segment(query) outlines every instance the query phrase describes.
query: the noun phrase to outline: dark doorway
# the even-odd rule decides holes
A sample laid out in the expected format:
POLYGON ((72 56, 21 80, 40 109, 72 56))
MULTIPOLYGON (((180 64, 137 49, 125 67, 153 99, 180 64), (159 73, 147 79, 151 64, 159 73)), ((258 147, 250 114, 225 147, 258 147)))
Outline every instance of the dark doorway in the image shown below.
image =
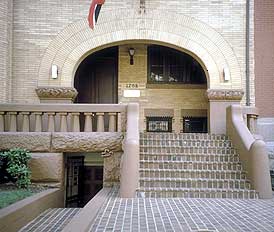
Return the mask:
POLYGON ((87 203, 103 188, 103 166, 85 166, 84 177, 84 189, 83 202, 83 206, 87 203))
POLYGON ((68 156, 66 162, 67 173, 66 176, 66 208, 84 207, 103 187, 103 166, 98 165, 96 164, 86 165, 85 162, 92 162, 90 158, 87 158, 87 154, 82 156, 68 156))
POLYGON ((117 78, 118 74, 118 47, 110 47, 112 48, 107 48, 94 53, 85 58, 79 66, 76 72, 74 81, 74 85, 78 92, 78 95, 75 101, 77 103, 109 104, 114 104, 118 102, 118 82, 117 78))
POLYGON ((75 157, 69 157, 68 156, 66 165, 67 167, 67 173, 66 194, 66 207, 70 208, 77 207, 81 207, 83 200, 83 184, 81 180, 83 179, 84 163, 84 156, 79 157, 79 156, 75 157))

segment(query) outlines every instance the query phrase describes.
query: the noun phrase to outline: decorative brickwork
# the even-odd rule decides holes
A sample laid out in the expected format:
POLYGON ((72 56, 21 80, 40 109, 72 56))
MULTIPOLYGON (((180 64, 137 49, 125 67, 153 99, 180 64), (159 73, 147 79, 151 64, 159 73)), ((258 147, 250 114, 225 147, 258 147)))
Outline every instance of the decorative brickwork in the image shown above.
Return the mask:
POLYGON ((237 101, 241 101, 244 94, 244 91, 242 90, 223 90, 209 89, 211 90, 207 90, 207 96, 209 100, 228 100, 237 101))
POLYGON ((241 88, 241 82, 242 78, 238 60, 230 44, 224 39, 220 33, 207 24, 193 18, 180 14, 172 13, 161 10, 146 10, 146 14, 141 17, 137 17, 135 9, 117 9, 110 11, 103 11, 100 15, 100 19, 95 30, 90 30, 86 19, 81 20, 70 25, 63 30, 50 44, 42 60, 39 71, 39 85, 50 84, 57 82, 49 79, 48 70, 52 63, 60 66, 61 86, 72 86, 75 70, 80 61, 89 54, 105 46, 109 46, 115 43, 122 43, 121 41, 127 41, 134 40, 155 42, 160 41, 165 44, 172 46, 187 52, 194 56, 201 62, 208 73, 210 88, 220 88, 224 85, 228 88, 241 88), (229 67, 232 78, 230 83, 224 83, 222 80, 223 67, 229 67))

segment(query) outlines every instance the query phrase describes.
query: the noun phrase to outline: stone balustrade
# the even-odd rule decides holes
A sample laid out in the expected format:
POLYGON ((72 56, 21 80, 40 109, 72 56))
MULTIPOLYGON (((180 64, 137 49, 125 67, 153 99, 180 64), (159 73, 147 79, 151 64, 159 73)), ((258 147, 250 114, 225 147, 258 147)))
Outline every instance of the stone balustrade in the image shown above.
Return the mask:
POLYGON ((126 105, 120 104, 45 104, 39 104, 35 105, 27 104, 0 104, 0 132, 122 132, 124 125, 122 125, 121 114, 126 113, 126 105))

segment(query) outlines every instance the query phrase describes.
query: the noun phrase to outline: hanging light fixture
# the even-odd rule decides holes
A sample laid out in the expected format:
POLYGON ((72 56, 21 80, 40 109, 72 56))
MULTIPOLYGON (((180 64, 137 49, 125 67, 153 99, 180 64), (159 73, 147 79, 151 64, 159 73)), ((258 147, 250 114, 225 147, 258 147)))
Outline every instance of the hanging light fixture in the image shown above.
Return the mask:
POLYGON ((135 49, 133 48, 129 48, 128 52, 130 57, 130 65, 133 65, 134 63, 133 57, 135 53, 135 49))

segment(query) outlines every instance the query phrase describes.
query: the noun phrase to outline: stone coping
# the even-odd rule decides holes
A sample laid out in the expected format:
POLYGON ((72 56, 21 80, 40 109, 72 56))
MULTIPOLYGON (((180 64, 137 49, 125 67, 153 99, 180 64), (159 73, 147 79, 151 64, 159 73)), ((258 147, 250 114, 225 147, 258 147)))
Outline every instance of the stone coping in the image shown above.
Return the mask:
POLYGON ((76 152, 101 152, 107 149, 113 151, 122 151, 122 142, 124 137, 122 132, 51 132, 53 133, 47 132, 0 132, 0 150, 6 150, 17 147, 23 148, 28 150, 32 152, 76 152))
POLYGON ((61 190, 57 188, 52 188, 54 189, 49 189, 26 198, 15 203, 0 210, 0 232, 9 231, 9 232, 18 231, 22 227, 39 215, 40 213, 49 208, 59 207, 63 206, 63 202, 61 198, 61 190))
POLYGON ((90 226, 92 225, 98 213, 101 209, 105 202, 110 198, 113 193, 113 189, 104 187, 101 191, 94 196, 87 204, 70 222, 62 231, 63 232, 72 232, 79 231, 84 232, 89 231, 90 226))

